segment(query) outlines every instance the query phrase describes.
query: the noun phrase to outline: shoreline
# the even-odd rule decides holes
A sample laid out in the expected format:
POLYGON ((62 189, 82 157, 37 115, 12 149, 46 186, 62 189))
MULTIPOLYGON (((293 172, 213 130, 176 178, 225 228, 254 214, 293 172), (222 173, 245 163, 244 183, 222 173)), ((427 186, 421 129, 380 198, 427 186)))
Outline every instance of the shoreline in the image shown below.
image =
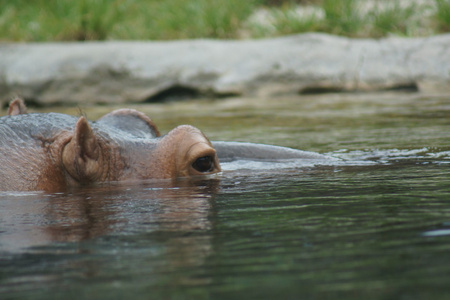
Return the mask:
POLYGON ((423 38, 407 38, 391 37, 380 39, 355 39, 319 33, 303 34, 255 40, 220 40, 202 39, 198 40, 152 41, 53 42, 47 43, 0 43, 0 100, 4 104, 16 95, 40 105, 77 104, 115 104, 163 101, 173 98, 207 97, 216 98, 233 96, 250 97, 268 97, 272 96, 337 92, 409 91, 424 94, 437 93, 450 95, 450 33, 423 38))

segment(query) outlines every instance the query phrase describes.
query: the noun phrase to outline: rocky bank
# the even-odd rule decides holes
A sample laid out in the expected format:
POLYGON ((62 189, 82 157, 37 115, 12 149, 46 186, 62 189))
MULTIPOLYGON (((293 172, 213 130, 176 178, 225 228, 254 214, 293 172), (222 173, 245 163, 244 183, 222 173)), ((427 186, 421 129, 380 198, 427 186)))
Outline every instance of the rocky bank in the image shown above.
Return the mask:
POLYGON ((119 41, 68 43, 0 43, 0 100, 5 104, 14 96, 19 95, 30 101, 45 105, 64 103, 78 104, 97 103, 116 103, 157 101, 180 97, 265 96, 330 92, 395 90, 399 89, 425 93, 450 94, 450 34, 421 38, 354 39, 314 33, 259 40, 190 40, 165 42, 141 41, 119 41))

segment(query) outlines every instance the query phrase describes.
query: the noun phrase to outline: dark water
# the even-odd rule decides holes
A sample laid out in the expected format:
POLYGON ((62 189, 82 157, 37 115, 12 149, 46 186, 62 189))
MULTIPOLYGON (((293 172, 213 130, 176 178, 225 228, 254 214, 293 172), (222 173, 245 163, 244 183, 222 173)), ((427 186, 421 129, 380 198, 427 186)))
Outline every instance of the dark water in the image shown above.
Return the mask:
POLYGON ((0 193, 0 299, 450 299, 450 102, 448 97, 416 97, 412 95, 392 95, 350 96, 328 95, 328 96, 271 101, 255 100, 225 100, 219 103, 199 102, 138 107, 148 113, 156 112, 154 119, 165 130, 180 123, 191 123, 203 129, 214 139, 232 139, 271 143, 327 153, 343 160, 328 165, 314 166, 295 161, 275 162, 232 162, 223 164, 224 173, 211 179, 149 182, 91 187, 59 194, 31 193, 0 193))

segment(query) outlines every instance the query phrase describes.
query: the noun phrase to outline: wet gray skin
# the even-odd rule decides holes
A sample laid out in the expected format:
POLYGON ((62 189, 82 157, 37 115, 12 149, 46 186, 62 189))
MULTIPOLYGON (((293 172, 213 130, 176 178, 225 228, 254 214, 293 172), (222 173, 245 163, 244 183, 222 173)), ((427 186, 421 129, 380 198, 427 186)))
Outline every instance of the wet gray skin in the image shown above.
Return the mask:
POLYGON ((195 127, 181 126, 161 137, 155 124, 145 115, 137 111, 129 109, 123 109, 109 113, 95 122, 88 123, 85 119, 58 113, 27 113, 7 116, 0 119, 1 157, 5 164, 0 173, 2 177, 10 179, 2 181, 0 190, 58 190, 66 186, 83 185, 100 182, 108 182, 129 180, 171 178, 213 174, 221 171, 219 161, 228 162, 238 160, 260 160, 275 161, 288 159, 326 161, 331 162, 331 158, 315 153, 284 147, 252 143, 218 141, 213 143, 214 150, 205 136, 195 127), (183 136, 176 138, 177 134, 172 132, 186 130, 183 136), (173 153, 173 157, 168 158, 169 153, 173 153), (191 160, 192 154, 196 157, 191 160))

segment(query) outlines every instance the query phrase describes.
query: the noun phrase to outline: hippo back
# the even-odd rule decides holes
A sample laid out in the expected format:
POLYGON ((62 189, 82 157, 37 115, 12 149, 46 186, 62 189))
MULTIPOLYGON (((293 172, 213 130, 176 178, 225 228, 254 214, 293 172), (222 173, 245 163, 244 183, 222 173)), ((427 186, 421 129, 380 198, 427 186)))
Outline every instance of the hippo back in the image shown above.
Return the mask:
POLYGON ((0 117, 0 147, 14 147, 14 145, 26 145, 30 146, 43 141, 52 139, 63 131, 71 131, 78 118, 72 116, 56 113, 48 113, 44 114, 28 114, 0 117))
POLYGON ((221 161, 248 160, 272 160, 295 159, 324 160, 334 159, 318 153, 294 149, 285 147, 270 145, 253 143, 239 142, 213 141, 212 143, 217 152, 218 156, 221 161))
POLYGON ((28 114, 0 117, 0 190, 30 190, 41 189, 38 185, 42 176, 51 176, 55 179, 55 187, 59 184, 58 180, 62 180, 62 174, 54 171, 59 169, 54 167, 57 162, 51 156, 46 147, 52 143, 59 134, 64 131, 70 131, 78 118, 66 115, 53 113, 46 114, 28 114))

